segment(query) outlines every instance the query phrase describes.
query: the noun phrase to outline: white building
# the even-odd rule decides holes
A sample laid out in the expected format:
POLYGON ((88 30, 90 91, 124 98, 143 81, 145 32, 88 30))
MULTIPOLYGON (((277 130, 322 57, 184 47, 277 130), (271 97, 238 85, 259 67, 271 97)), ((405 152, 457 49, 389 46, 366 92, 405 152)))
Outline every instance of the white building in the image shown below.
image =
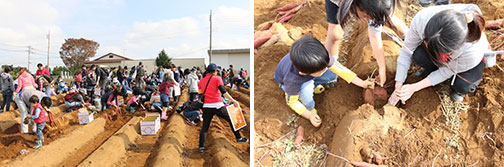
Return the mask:
MULTIPOLYGON (((122 67, 126 66, 129 68, 137 66, 141 61, 147 73, 153 72, 157 68, 155 63, 155 59, 138 59, 136 60, 132 59, 112 53, 108 53, 91 61, 85 61, 85 65, 91 65, 93 64, 108 68, 113 67, 122 66, 122 67)), ((199 66, 203 70, 205 66, 205 58, 184 58, 176 57, 172 59, 172 63, 183 68, 191 68, 194 66, 199 66)))
MULTIPOLYGON (((212 55, 210 59, 211 63, 215 63, 217 66, 221 66, 223 68, 228 69, 229 65, 233 65, 234 69, 239 71, 241 67, 242 68, 250 73, 250 49, 246 48, 243 49, 222 49, 212 50, 212 55)), ((210 50, 206 52, 210 53, 210 50)))

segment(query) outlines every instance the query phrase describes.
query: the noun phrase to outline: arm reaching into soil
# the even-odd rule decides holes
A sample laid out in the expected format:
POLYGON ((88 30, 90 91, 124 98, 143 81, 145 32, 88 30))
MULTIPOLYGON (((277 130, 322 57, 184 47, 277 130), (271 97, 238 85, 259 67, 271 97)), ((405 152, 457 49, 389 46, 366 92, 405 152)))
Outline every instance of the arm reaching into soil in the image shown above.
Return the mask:
POLYGON ((383 87, 386 81, 386 68, 384 51, 383 44, 381 36, 381 32, 379 33, 377 33, 371 30, 371 28, 368 28, 368 32, 369 40, 379 68, 379 77, 380 79, 378 84, 383 87))
POLYGON ((407 84, 402 86, 400 90, 397 90, 397 97, 401 100, 403 104, 416 92, 432 85, 432 84, 429 78, 428 77, 416 83, 412 84, 407 84))
POLYGON ((334 63, 329 69, 343 79, 349 83, 351 83, 363 88, 374 88, 374 81, 365 81, 361 79, 353 72, 344 66, 342 65, 337 61, 334 62, 334 63))

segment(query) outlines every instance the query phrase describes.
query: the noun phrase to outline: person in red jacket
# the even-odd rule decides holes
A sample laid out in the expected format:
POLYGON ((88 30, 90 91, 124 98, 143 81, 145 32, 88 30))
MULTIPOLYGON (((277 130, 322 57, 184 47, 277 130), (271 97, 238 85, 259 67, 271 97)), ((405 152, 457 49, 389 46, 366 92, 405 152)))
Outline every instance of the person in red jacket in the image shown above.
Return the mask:
POLYGON ((199 146, 199 150, 202 154, 206 148, 204 146, 208 130, 210 126, 211 121, 214 115, 224 119, 229 123, 232 130, 235 136, 237 143, 241 143, 248 142, 248 139, 242 137, 239 131, 234 131, 232 123, 228 114, 224 103, 222 97, 223 96, 228 99, 233 103, 235 107, 239 107, 239 103, 231 97, 224 87, 221 77, 217 75, 218 73, 218 69, 216 64, 211 63, 207 68, 205 73, 205 77, 200 80, 198 87, 200 92, 204 97, 204 103, 202 108, 203 114, 203 125, 200 133, 199 146))
POLYGON ((34 95, 30 97, 29 101, 31 105, 33 108, 31 115, 26 118, 25 118, 24 122, 29 122, 31 118, 36 123, 36 127, 37 145, 32 148, 37 149, 42 146, 42 142, 44 142, 43 130, 45 126, 46 122, 46 119, 47 111, 52 103, 50 97, 43 97, 40 103, 39 101, 39 97, 36 95, 34 95))
POLYGON ((48 69, 44 68, 42 64, 40 62, 37 66, 38 70, 36 72, 36 76, 45 75, 50 76, 50 73, 48 69))

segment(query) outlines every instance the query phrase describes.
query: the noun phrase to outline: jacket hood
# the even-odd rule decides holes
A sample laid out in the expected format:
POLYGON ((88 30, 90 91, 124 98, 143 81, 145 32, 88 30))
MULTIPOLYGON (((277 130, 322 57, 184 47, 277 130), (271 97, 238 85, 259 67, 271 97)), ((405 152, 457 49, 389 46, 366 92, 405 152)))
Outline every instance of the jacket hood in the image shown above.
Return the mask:
POLYGON ((3 72, 5 73, 1 73, 0 76, 2 79, 8 79, 10 75, 10 74, 3 72))

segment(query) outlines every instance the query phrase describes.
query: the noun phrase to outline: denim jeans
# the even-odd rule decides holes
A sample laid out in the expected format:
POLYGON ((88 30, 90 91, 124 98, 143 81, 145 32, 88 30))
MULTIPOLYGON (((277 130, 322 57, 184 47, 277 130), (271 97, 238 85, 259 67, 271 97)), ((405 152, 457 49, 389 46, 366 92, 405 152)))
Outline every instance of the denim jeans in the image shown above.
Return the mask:
MULTIPOLYGON (((336 74, 329 70, 328 70, 321 76, 305 82, 301 86, 299 94, 299 100, 309 111, 314 109, 315 107, 315 103, 313 97, 314 88, 319 85, 322 84, 335 80, 338 76, 336 74)), ((284 85, 280 85, 280 88, 285 91, 285 89, 284 85)))
POLYGON ((6 90, 2 92, 3 97, 3 101, 0 108, 0 112, 3 112, 4 111, 4 107, 6 107, 5 110, 8 111, 9 111, 10 107, 10 104, 12 100, 13 96, 13 91, 11 90, 6 90))
POLYGON ((49 97, 51 97, 51 93, 52 91, 51 87, 47 87, 44 93, 49 97))
POLYGON ((65 101, 65 105, 69 108, 80 106, 81 106, 81 102, 76 101, 72 102, 65 101))
MULTIPOLYGON (((33 107, 27 107, 27 106, 21 98, 21 94, 17 94, 15 99, 14 100, 16 103, 19 109, 21 117, 20 116, 21 122, 21 132, 24 133, 28 133, 28 125, 30 124, 33 125, 34 125, 33 119, 32 121, 31 119, 29 124, 28 124, 24 124, 24 120, 27 116, 28 114, 32 114, 28 111, 33 107)), ((36 126, 32 126, 32 132, 36 132, 36 126)), ((33 91, 35 91, 34 89, 33 91)))
POLYGON ((42 123, 37 123, 36 126, 36 133, 37 141, 40 141, 44 136, 43 137, 43 132, 42 132, 44 128, 46 123, 44 122, 42 123))
POLYGON ((198 117, 196 116, 200 115, 200 111, 198 110, 195 110, 191 111, 184 111, 183 114, 185 117, 189 118, 189 121, 193 121, 198 117))
POLYGON ((160 94, 161 101, 164 105, 162 106, 167 107, 168 107, 170 102, 170 98, 168 94, 160 94))

